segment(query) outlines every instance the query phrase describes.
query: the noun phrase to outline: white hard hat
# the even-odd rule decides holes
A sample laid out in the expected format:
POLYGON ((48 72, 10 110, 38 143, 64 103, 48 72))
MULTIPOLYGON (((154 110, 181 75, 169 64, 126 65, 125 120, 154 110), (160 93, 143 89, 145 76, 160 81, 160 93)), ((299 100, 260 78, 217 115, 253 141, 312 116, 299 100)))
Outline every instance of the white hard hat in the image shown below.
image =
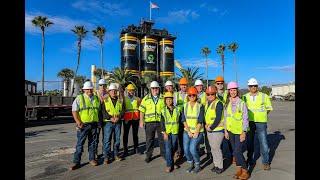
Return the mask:
POLYGON ((108 90, 118 90, 118 88, 116 84, 115 83, 111 83, 108 88, 108 90))
POLYGON ((100 79, 98 83, 100 85, 105 85, 106 83, 104 79, 100 79))
POLYGON ((250 78, 248 81, 248 86, 251 85, 258 85, 258 83, 256 79, 254 78, 250 78))
POLYGON ((83 88, 81 89, 93 89, 93 86, 91 81, 87 81, 83 84, 83 88))
POLYGON ((150 88, 160 88, 160 87, 157 81, 152 81, 150 85, 150 88))
POLYGON ((198 79, 198 80, 195 81, 195 86, 199 85, 203 85, 202 81, 198 79))
POLYGON ((168 81, 170 80, 166 81, 165 86, 169 86, 169 85, 173 86, 173 85, 172 81, 168 81))

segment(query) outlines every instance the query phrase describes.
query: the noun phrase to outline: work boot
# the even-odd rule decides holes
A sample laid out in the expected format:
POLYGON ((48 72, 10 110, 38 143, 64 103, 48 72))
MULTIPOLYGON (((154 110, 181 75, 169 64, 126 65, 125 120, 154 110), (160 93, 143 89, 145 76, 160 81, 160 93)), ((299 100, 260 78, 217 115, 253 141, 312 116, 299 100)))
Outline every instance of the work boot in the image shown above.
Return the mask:
POLYGON ((242 172, 240 176, 239 175, 239 179, 243 180, 247 180, 249 177, 249 175, 248 170, 242 168, 242 172))
POLYGON ((165 170, 166 173, 170 173, 171 171, 171 167, 166 167, 165 170))
POLYGON ((236 172, 233 177, 233 178, 238 179, 241 174, 242 174, 242 170, 241 166, 237 166, 236 168, 236 172))
POLYGON ((122 161, 124 159, 119 156, 115 156, 115 161, 122 161))
POLYGON ((200 169, 200 164, 196 164, 194 169, 192 171, 192 173, 198 174, 196 173, 200 172, 201 168, 200 169))
POLYGON ((104 162, 105 166, 106 165, 111 163, 111 160, 107 159, 105 159, 104 162))
POLYGON ((215 170, 215 171, 217 174, 221 174, 224 170, 217 167, 215 170))
POLYGON ((124 150, 123 152, 123 156, 126 157, 128 156, 128 150, 124 150))
POLYGON ((193 162, 192 164, 190 164, 189 169, 188 167, 186 171, 189 173, 193 170, 194 166, 193 162))
POLYGON ((211 170, 212 172, 216 172, 217 167, 214 166, 211 170))
POLYGON ((151 159, 150 157, 146 157, 145 162, 148 163, 152 160, 151 159))
POLYGON ((96 160, 91 160, 89 163, 93 166, 97 166, 98 164, 96 160))
POLYGON ((263 168, 264 170, 268 170, 268 172, 271 168, 269 164, 263 164, 263 168))
POLYGON ((75 170, 79 168, 80 168, 80 164, 73 164, 70 168, 70 170, 75 170))

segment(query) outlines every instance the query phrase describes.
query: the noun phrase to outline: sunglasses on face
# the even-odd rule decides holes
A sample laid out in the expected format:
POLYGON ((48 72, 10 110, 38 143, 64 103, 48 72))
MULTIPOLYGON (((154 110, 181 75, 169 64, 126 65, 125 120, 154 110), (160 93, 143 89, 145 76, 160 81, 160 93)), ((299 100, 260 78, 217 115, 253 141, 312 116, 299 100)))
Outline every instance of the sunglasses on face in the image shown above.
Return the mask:
POLYGON ((225 83, 215 83, 218 85, 223 85, 225 83))
POLYGON ((208 96, 214 96, 216 94, 205 94, 208 96))
POLYGON ((159 89, 157 88, 150 88, 153 89, 159 89))
POLYGON ((188 95, 188 97, 195 97, 197 95, 188 95))
POLYGON ((256 85, 249 85, 249 87, 259 87, 256 85))

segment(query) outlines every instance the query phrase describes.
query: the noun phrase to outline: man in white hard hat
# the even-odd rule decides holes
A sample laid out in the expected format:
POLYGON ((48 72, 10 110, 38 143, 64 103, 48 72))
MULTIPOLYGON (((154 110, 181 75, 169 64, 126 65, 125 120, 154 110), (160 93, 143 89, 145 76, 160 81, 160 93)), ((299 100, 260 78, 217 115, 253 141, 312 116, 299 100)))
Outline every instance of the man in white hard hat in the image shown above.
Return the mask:
POLYGON ((98 91, 95 92, 95 96, 96 94, 99 98, 101 103, 102 101, 103 103, 103 100, 107 97, 108 93, 107 88, 107 84, 105 80, 104 79, 100 79, 98 83, 99 86, 98 91))
POLYGON ((267 126, 268 116, 269 112, 273 110, 271 102, 269 96, 266 94, 258 91, 258 81, 254 78, 250 78, 248 81, 249 92, 243 96, 243 98, 248 108, 249 124, 250 129, 248 133, 247 149, 248 151, 248 161, 249 165, 254 165, 257 159, 257 154, 258 156, 257 149, 259 145, 262 159, 263 169, 266 170, 270 170, 269 150, 267 138, 267 126), (254 139, 256 135, 260 144, 254 144, 254 139))
POLYGON ((124 112, 124 108, 123 101, 120 100, 117 95, 118 89, 117 85, 113 83, 112 82, 109 86, 108 90, 109 92, 109 96, 105 99, 104 100, 101 107, 102 111, 103 123, 104 135, 103 139, 104 157, 104 164, 109 164, 112 162, 113 156, 116 161, 121 161, 122 159, 123 158, 119 156, 120 140, 121 132, 121 127, 122 123, 121 120, 123 116, 124 112), (111 143, 112 137, 114 138, 113 143, 113 154, 111 154, 111 143))
POLYGON ((167 82, 166 80, 165 86, 165 90, 166 92, 170 92, 173 93, 174 92, 174 88, 173 85, 174 85, 172 81, 168 80, 167 82))
POLYGON ((139 124, 140 128, 143 128, 145 124, 146 144, 146 157, 145 162, 149 163, 151 160, 154 147, 155 134, 157 130, 158 141, 159 140, 160 151, 160 155, 165 159, 165 151, 164 147, 163 136, 161 132, 160 119, 161 121, 161 112, 164 107, 165 107, 164 100, 162 95, 160 95, 160 87, 157 81, 152 81, 150 85, 151 93, 148 94, 143 98, 141 103, 139 107, 140 115, 140 122, 139 124))
POLYGON ((198 78, 195 82, 195 88, 197 89, 198 93, 198 99, 199 103, 201 103, 204 107, 206 104, 206 95, 203 88, 203 82, 199 79, 198 78))
POLYGON ((88 81, 84 83, 82 90, 85 92, 77 96, 72 105, 72 114, 74 119, 76 123, 77 133, 77 141, 76 150, 74 154, 73 163, 74 163, 70 169, 73 170, 80 168, 81 156, 83 151, 83 147, 86 140, 88 137, 88 142, 89 158, 90 164, 97 167, 97 162, 95 158, 96 150, 97 142, 96 144, 97 136, 97 129, 99 118, 100 105, 99 98, 93 94, 93 87, 92 82, 88 81))

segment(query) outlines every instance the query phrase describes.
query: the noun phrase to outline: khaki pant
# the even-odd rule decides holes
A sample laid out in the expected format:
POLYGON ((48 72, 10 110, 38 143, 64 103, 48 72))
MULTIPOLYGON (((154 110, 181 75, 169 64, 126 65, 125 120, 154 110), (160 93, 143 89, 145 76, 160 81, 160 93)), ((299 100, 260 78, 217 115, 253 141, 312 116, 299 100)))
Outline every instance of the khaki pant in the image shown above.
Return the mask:
POLYGON ((213 162, 215 166, 221 169, 223 168, 223 158, 221 148, 221 144, 224 137, 224 133, 222 132, 207 132, 207 135, 211 149, 212 156, 213 158, 213 162))

